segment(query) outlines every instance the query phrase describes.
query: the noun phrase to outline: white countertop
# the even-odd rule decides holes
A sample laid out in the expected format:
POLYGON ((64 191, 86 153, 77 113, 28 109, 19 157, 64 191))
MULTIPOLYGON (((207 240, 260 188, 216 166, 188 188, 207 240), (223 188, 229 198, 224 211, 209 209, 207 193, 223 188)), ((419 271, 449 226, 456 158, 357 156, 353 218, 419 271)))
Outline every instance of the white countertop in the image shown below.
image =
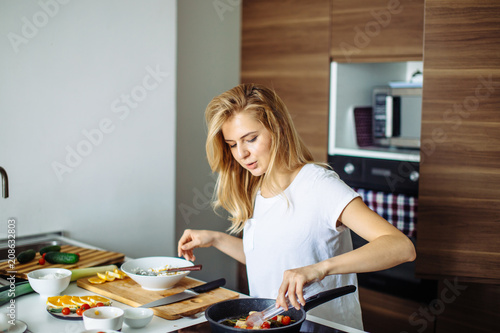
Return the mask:
MULTIPOLYGON (((46 311, 46 298, 43 298, 36 293, 32 293, 15 299, 15 311, 16 319, 22 321, 27 324, 28 330, 34 333, 79 333, 85 330, 82 320, 66 320, 55 318, 46 311)), ((197 318, 183 318, 175 320, 168 320, 155 316, 151 322, 145 328, 139 329, 133 329, 124 324, 122 330, 125 333, 143 332, 154 333, 164 333, 173 331, 201 323, 206 321, 204 314, 197 318)), ((362 333, 362 331, 351 328, 319 318, 307 314, 307 320, 315 322, 347 332, 352 333, 362 333)), ((82 296, 96 294, 77 286, 76 282, 72 282, 68 288, 60 294, 82 296)), ((112 301, 113 306, 125 309, 131 306, 115 301, 112 301)), ((8 313, 8 303, 0 307, 0 312, 8 313)))
MULTIPOLYGON (((27 324, 28 328, 27 332, 40 333, 79 333, 85 331, 83 320, 66 320, 55 318, 46 311, 46 298, 42 297, 36 293, 32 293, 15 298, 15 306, 14 310, 15 318, 27 324)), ((158 333, 163 333, 175 331, 179 329, 205 322, 205 315, 201 315, 196 318, 183 318, 175 320, 169 320, 154 316, 152 320, 145 328, 139 329, 133 329, 124 324, 121 332, 128 333, 138 332, 158 333)), ((311 315, 307 315, 307 320, 331 327, 350 333, 364 333, 362 331, 322 319, 311 315)), ((83 296, 88 295, 94 295, 96 294, 77 286, 76 282, 72 282, 67 289, 62 292, 61 295, 83 296)), ((60 239, 78 246, 89 248, 97 248, 87 244, 81 243, 61 236, 60 239)), ((128 305, 112 300, 112 305, 123 309, 131 307, 128 305)), ((9 303, 0 307, 0 312, 7 313, 12 313, 12 310, 8 308, 9 303)), ((241 297, 248 297, 245 294, 241 297)))

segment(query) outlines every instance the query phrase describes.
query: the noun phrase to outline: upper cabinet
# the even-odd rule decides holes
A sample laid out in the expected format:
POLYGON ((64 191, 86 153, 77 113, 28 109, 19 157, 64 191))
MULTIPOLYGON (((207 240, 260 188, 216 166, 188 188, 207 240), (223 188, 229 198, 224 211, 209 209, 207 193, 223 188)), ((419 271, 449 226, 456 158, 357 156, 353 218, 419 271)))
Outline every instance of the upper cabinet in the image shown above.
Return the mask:
POLYGON ((282 0, 243 0, 242 23, 241 83, 261 83, 274 89, 288 107, 298 131, 305 143, 310 149, 316 160, 326 162, 327 154, 329 87, 329 33, 330 19, 329 12, 330 0, 314 0, 304 1, 282 0))
POLYGON ((422 61, 423 46, 424 0, 331 0, 331 43, 330 54, 333 61, 342 63, 363 62, 422 61))

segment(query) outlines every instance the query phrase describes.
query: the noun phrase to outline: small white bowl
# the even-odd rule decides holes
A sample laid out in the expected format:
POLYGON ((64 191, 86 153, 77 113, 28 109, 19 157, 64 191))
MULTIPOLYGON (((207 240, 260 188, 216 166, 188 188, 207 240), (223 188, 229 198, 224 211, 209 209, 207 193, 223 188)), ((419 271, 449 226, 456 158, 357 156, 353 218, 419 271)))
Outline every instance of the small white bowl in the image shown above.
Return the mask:
POLYGON ((124 323, 130 327, 135 328, 140 328, 144 327, 150 323, 153 317, 153 312, 151 309, 143 308, 128 308, 124 310, 124 323))
POLYGON ((93 329, 89 330, 87 330, 80 332, 83 333, 120 333, 120 331, 112 330, 93 329))
POLYGON ((148 257, 130 260, 126 262, 121 266, 121 270, 125 272, 129 277, 142 286, 142 288, 149 290, 163 290, 172 288, 176 284, 184 277, 191 273, 188 271, 176 272, 175 274, 163 276, 151 276, 135 274, 137 269, 146 270, 153 268, 154 269, 168 265, 172 268, 194 266, 193 263, 184 259, 173 257, 166 257, 158 256, 156 257, 148 257))
POLYGON ((123 325, 124 310, 120 308, 116 307, 101 307, 91 308, 83 312, 83 318, 85 329, 89 330, 94 329, 105 330, 103 329, 114 330, 120 331, 123 325))
POLYGON ((67 288, 70 282, 71 276, 71 271, 67 269, 59 268, 46 268, 40 269, 28 273, 28 280, 32 288, 43 297, 56 296, 58 295, 67 288))

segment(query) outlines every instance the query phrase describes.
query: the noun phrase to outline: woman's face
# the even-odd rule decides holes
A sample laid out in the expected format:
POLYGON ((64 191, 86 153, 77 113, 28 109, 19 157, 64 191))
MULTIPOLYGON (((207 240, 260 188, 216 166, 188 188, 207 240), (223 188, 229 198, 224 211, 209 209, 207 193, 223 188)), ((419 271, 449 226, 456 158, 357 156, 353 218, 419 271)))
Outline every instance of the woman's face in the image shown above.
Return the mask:
POLYGON ((238 163, 244 168, 248 170, 255 176, 261 176, 266 172, 270 162, 271 152, 271 134, 262 124, 246 113, 241 112, 234 115, 226 121, 222 126, 222 132, 224 139, 229 146, 233 156, 238 163))

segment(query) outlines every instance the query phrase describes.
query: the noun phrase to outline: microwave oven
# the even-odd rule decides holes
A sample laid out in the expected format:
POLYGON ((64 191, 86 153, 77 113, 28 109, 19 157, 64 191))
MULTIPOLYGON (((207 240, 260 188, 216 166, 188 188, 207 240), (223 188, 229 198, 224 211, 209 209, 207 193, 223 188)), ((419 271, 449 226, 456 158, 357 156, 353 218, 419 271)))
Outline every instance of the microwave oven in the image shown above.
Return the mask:
POLYGON ((420 149, 420 138, 422 111, 422 90, 421 86, 413 87, 398 87, 384 86, 373 88, 372 104, 373 114, 372 124, 374 145, 384 147, 409 148, 420 149))

